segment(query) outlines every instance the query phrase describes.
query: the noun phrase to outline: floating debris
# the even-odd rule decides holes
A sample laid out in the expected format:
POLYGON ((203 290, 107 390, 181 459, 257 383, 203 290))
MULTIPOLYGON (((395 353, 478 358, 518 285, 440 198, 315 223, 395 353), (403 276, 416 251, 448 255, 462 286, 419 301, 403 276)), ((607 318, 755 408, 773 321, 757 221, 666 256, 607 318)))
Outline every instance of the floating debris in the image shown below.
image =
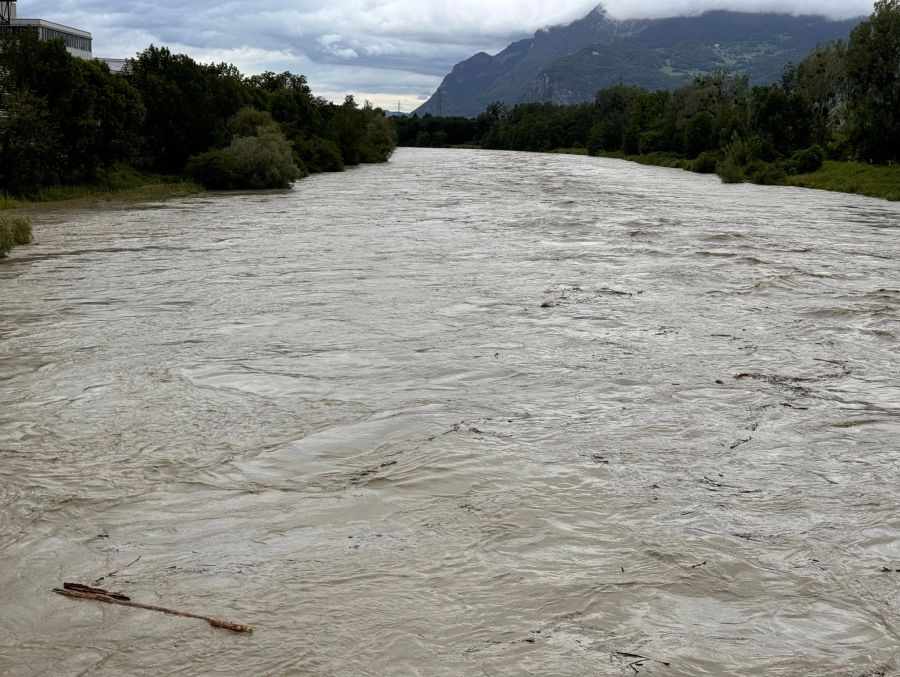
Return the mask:
POLYGON ((193 618, 204 620, 214 627, 228 630, 239 633, 253 633, 253 627, 245 625, 201 615, 158 606, 134 602, 126 595, 76 583, 64 583, 63 588, 54 588, 53 592, 64 596, 107 603, 160 612, 175 616, 193 618))

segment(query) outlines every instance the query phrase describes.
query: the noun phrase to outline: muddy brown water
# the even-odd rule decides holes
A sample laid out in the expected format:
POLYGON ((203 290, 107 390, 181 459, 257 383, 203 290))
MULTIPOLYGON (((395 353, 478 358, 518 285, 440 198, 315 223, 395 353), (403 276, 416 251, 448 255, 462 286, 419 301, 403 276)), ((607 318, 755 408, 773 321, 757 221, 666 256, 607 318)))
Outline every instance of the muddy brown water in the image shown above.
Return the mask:
POLYGON ((303 180, 291 192, 200 196, 158 204, 40 213, 34 246, 19 248, 0 270, 0 675, 854 675, 899 674, 900 660, 900 468, 900 204, 802 189, 723 185, 714 177, 587 157, 407 149, 386 164, 303 180), (57 597, 49 591, 63 581, 96 582, 145 602, 252 624, 253 636, 233 635, 199 621, 57 597))

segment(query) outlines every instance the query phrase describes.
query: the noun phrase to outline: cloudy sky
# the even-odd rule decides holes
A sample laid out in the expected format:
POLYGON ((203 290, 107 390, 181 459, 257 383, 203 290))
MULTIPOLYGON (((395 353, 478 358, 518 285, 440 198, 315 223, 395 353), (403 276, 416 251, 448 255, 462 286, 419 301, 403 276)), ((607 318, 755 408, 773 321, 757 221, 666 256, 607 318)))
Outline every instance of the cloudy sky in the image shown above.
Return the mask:
MULTIPOLYGON (((315 94, 340 101, 347 92, 386 108, 412 111, 433 92, 452 65, 479 51, 495 53, 515 39, 528 36, 541 27, 572 21, 583 16, 596 6, 598 0, 249 0, 244 2, 201 0, 19 0, 18 16, 42 18, 92 31, 96 57, 130 57, 151 43, 189 54, 200 62, 225 61, 237 65, 245 74, 286 70, 307 75, 315 94)), ((709 9, 767 10, 825 14, 843 18, 871 13, 872 0, 608 0, 604 4, 612 16, 623 18, 654 17, 694 13, 709 9)))

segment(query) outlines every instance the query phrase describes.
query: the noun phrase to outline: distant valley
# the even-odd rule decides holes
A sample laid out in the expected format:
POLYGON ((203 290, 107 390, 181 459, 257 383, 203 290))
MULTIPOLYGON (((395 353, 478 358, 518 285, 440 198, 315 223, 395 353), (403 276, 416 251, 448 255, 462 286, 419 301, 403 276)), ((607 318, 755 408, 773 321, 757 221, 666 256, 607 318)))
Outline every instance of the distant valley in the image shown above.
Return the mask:
POLYGON ((652 89, 672 89, 692 81, 698 74, 722 71, 747 74, 754 85, 775 82, 787 62, 798 62, 819 43, 846 38, 862 18, 834 22, 822 16, 794 16, 785 14, 712 11, 697 16, 642 20, 616 20, 599 6, 585 17, 570 24, 538 31, 533 37, 515 42, 494 56, 482 52, 454 66, 436 93, 415 112, 419 114, 476 116, 494 101, 509 104, 543 102, 571 104, 593 100, 598 90, 621 83, 652 89))

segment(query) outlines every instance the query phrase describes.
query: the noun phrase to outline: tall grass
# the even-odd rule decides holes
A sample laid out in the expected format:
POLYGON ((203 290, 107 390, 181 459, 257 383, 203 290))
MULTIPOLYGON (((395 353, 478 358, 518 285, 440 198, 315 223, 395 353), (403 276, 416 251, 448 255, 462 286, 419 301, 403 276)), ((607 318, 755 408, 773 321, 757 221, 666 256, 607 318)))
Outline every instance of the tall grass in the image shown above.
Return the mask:
POLYGON ((21 206, 21 202, 15 199, 4 194, 0 194, 0 210, 11 209, 16 208, 21 206))
MULTIPOLYGON (((124 164, 107 171, 101 171, 93 182, 85 184, 50 186, 43 187, 26 197, 29 202, 50 202, 79 199, 121 199, 130 201, 160 200, 175 197, 182 197, 199 192, 203 189, 196 184, 184 181, 183 177, 143 173, 124 164)), ((4 199, 0 197, 0 209, 4 199)), ((23 206, 19 203, 9 206, 23 206)))
POLYGON ((821 169, 812 173, 788 177, 786 183, 796 186, 841 192, 853 193, 896 201, 900 201, 900 166, 873 165, 849 162, 826 161, 821 169))

